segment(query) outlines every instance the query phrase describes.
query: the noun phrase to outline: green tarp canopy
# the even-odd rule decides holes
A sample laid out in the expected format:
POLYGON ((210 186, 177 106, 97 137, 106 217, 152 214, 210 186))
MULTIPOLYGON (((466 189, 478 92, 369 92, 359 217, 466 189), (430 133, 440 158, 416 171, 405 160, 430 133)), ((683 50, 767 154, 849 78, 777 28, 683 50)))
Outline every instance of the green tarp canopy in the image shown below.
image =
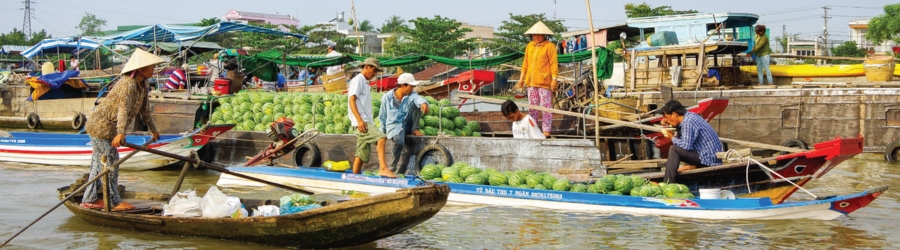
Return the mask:
MULTIPOLYGON (((339 57, 283 57, 283 53, 276 51, 266 51, 253 56, 241 57, 244 67, 251 70, 253 75, 265 81, 276 81, 278 70, 276 64, 284 64, 289 66, 310 67, 324 67, 364 61, 366 57, 354 55, 346 55, 339 57)), ((431 55, 409 55, 397 57, 378 57, 382 67, 401 66, 430 60, 464 69, 471 69, 491 67, 521 59, 524 55, 523 51, 494 57, 468 60, 464 59, 455 59, 431 55)), ((603 80, 611 78, 613 69, 614 53, 603 47, 597 47, 597 73, 598 79, 603 80)), ((582 51, 571 54, 559 54, 558 63, 568 63, 591 60, 591 51, 582 51)))

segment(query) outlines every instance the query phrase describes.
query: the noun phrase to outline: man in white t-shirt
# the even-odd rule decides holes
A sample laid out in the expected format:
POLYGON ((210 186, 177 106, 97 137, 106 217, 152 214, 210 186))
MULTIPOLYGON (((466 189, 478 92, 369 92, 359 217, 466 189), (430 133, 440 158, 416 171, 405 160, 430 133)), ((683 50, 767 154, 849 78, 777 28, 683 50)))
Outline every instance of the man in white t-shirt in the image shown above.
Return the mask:
POLYGON ((501 112, 508 120, 512 121, 512 127, 513 137, 519 139, 546 139, 542 131, 538 128, 535 120, 529 115, 520 111, 517 105, 512 100, 508 100, 501 104, 501 112))
POLYGON ((370 154, 371 144, 377 143, 377 150, 379 165, 379 175, 383 177, 395 178, 396 176, 387 166, 385 158, 385 153, 386 135, 375 126, 373 118, 372 95, 368 80, 375 76, 377 72, 381 71, 380 62, 375 58, 368 58, 359 66, 362 68, 360 73, 348 82, 348 116, 351 121, 351 125, 356 128, 354 132, 357 138, 356 151, 356 156, 353 163, 353 174, 360 174, 362 165, 368 163, 370 154))
MULTIPOLYGON (((334 44, 330 44, 327 49, 328 53, 326 54, 326 58, 336 57, 340 57, 343 55, 335 50, 335 46, 334 44)), ((342 70, 343 66, 344 65, 334 65, 336 66, 331 66, 326 68, 326 74, 331 75, 332 75, 342 70)))

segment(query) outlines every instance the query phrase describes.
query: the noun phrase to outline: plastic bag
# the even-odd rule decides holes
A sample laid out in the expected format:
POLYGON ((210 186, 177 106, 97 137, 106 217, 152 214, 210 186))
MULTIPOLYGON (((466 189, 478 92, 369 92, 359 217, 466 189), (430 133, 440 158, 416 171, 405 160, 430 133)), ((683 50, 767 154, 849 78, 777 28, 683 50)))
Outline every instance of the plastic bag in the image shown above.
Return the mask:
POLYGON ((236 219, 239 218, 249 217, 248 211, 245 209, 243 205, 241 205, 241 208, 235 211, 230 217, 236 219))
POLYGON ((233 197, 227 196, 216 188, 215 186, 212 186, 202 199, 201 203, 202 217, 209 218, 219 218, 228 217, 235 213, 241 206, 240 201, 237 197, 233 197))
POLYGON ((201 203, 202 199, 196 195, 195 190, 188 190, 186 191, 178 192, 175 196, 171 198, 168 204, 163 204, 163 216, 188 217, 197 217, 202 215, 201 203))
POLYGON ((283 196, 280 200, 280 214, 284 215, 297 213, 308 210, 316 208, 321 207, 317 202, 315 198, 307 195, 297 194, 287 196, 283 196))
POLYGON ((259 206, 258 208, 254 209, 253 208, 253 212, 252 217, 263 217, 276 216, 280 215, 280 208, 276 206, 270 205, 265 205, 263 206, 259 206))

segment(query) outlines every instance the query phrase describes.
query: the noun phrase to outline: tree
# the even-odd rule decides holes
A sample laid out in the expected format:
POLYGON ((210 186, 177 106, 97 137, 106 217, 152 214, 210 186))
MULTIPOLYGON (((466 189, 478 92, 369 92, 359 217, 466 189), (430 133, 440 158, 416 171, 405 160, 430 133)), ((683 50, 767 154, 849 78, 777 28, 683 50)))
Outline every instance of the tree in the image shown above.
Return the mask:
POLYGON ((785 36, 776 36, 774 39, 780 44, 782 49, 782 53, 788 53, 787 49, 789 41, 792 39, 796 39, 799 38, 800 33, 795 33, 793 34, 788 34, 785 36))
POLYGON ((37 32, 32 33, 32 38, 26 40, 24 32, 14 28, 11 32, 4 34, 0 34, 0 45, 16 45, 29 46, 34 45, 45 39, 53 37, 43 29, 37 32))
POLYGON ((884 11, 885 13, 875 17, 870 20, 868 26, 868 31, 866 35, 866 38, 875 44, 882 44, 883 42, 890 41, 900 44, 900 17, 900 3, 895 4, 884 5, 884 11))
POLYGON ((207 18, 201 19, 201 21, 195 26, 209 26, 217 24, 221 22, 220 18, 212 17, 211 18, 207 18))
POLYGON ((374 31, 376 30, 369 20, 362 20, 359 24, 359 31, 363 32, 364 31, 369 32, 374 31))
MULTIPOLYGON (((836 47, 830 49, 832 55, 842 57, 865 57, 867 53, 865 49, 860 49, 855 41, 848 41, 836 47)), ((858 63, 858 61, 840 60, 835 60, 831 63, 838 64, 849 64, 858 63)))
POLYGON ((524 34, 529 29, 538 21, 542 21, 558 36, 562 33, 567 31, 567 29, 560 20, 550 20, 544 14, 514 15, 510 13, 510 19, 502 22, 502 24, 494 34, 495 38, 491 42, 485 45, 496 54, 504 54, 524 51, 526 45, 531 41, 530 37, 524 34), (505 47, 510 49, 501 49, 505 47))
POLYGON ((409 32, 403 40, 395 45, 395 53, 400 55, 411 54, 424 54, 451 57, 457 56, 476 48, 474 38, 464 38, 466 33, 472 31, 472 29, 466 28, 461 28, 462 24, 454 19, 447 18, 437 15, 433 18, 426 18, 420 17, 409 21, 415 26, 409 32))
POLYGON ((663 16, 670 15, 687 14, 698 13, 698 10, 673 10, 671 6, 661 6, 654 8, 644 2, 640 4, 629 3, 624 6, 626 12, 626 16, 629 18, 650 17, 655 16, 663 16))
POLYGON ((409 28, 405 20, 398 16, 394 15, 387 19, 379 29, 379 33, 400 33, 404 32, 409 28))
POLYGON ((107 24, 106 20, 98 18, 93 14, 89 13, 85 13, 80 22, 76 27, 82 31, 81 36, 89 36, 100 35, 101 29, 107 24))
POLYGON ((308 37, 306 43, 293 49, 290 53, 301 54, 325 54, 327 51, 327 46, 330 44, 335 44, 338 52, 346 53, 352 51, 356 43, 354 39, 347 39, 345 35, 334 30, 329 29, 325 29, 325 25, 307 25, 299 27, 289 26, 288 29, 293 33, 302 34, 308 37))

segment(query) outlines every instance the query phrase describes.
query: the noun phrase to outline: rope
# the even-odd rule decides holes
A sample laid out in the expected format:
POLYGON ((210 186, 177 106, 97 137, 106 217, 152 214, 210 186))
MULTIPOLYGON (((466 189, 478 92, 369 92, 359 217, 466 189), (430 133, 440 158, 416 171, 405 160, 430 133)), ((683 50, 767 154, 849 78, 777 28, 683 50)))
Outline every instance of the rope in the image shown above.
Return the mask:
POLYGON ((793 182, 789 180, 773 170, 758 161, 754 159, 749 156, 741 156, 735 149, 731 149, 726 152, 725 160, 736 160, 747 161, 747 165, 745 171, 746 185, 747 183, 748 193, 752 193, 750 186, 749 177, 749 170, 751 163, 755 163, 757 165, 762 169, 771 173, 775 175, 781 179, 791 184, 814 198, 818 198, 818 196, 814 194, 793 182), (733 154, 738 156, 735 158, 728 158, 733 154))

